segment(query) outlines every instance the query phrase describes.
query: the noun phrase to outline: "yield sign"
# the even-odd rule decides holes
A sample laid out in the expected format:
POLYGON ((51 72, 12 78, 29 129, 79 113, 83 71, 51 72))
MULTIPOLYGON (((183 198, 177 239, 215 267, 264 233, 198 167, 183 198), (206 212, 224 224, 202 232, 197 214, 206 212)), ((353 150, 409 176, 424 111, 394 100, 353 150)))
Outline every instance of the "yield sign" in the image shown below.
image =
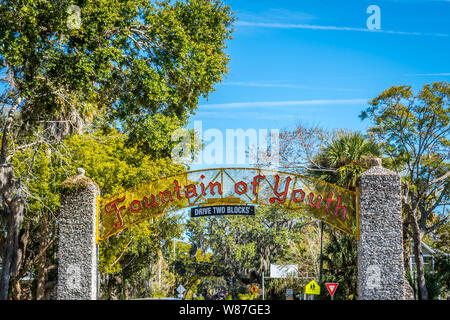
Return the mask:
POLYGON ((326 286, 331 296, 333 297, 334 294, 339 284, 340 283, 326 283, 326 286))

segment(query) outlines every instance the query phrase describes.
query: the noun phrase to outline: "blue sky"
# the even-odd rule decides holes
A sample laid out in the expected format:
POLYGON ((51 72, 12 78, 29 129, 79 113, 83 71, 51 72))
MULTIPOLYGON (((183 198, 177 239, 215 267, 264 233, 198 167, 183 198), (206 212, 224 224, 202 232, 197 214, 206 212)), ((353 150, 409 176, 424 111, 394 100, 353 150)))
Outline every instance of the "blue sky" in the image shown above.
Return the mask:
POLYGON ((235 26, 234 39, 228 42, 227 52, 231 58, 230 71, 223 83, 217 85, 208 100, 202 99, 195 116, 190 121, 201 120, 203 129, 216 128, 225 133, 225 129, 293 128, 299 122, 308 125, 319 125, 329 129, 336 128, 346 128, 363 132, 370 123, 361 121, 358 116, 370 100, 392 85, 412 85, 414 90, 420 89, 423 84, 438 81, 450 81, 450 1, 313 1, 309 0, 285 1, 261 1, 225 0, 236 13, 238 20, 235 26), (366 13, 367 6, 377 4, 381 11, 381 30, 369 31, 366 22, 371 14, 366 13))

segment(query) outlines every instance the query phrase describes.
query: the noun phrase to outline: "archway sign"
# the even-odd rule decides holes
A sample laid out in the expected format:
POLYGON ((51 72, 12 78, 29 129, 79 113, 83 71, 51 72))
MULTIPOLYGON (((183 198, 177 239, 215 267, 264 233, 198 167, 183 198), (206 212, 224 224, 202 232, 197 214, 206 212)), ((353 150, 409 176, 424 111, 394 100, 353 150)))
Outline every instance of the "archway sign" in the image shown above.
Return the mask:
POLYGON ((301 175, 279 171, 248 168, 221 168, 193 171, 184 173, 140 184, 119 194, 101 198, 98 241, 103 240, 133 225, 145 220, 162 214, 179 210, 185 208, 218 205, 239 205, 278 206, 282 209, 299 212, 325 222, 344 232, 353 236, 358 236, 358 214, 357 209, 358 193, 325 182, 301 175))
POLYGON ((65 300, 80 299, 96 299, 98 294, 98 243, 139 222, 188 207, 206 209, 216 205, 253 206, 277 206, 285 210, 296 211, 320 220, 358 239, 358 275, 357 279, 358 299, 407 299, 406 291, 410 291, 404 276, 402 215, 400 177, 395 173, 382 167, 380 159, 374 159, 372 167, 361 175, 359 181, 359 191, 353 192, 325 182, 287 172, 247 168, 224 168, 193 171, 144 183, 116 195, 104 195, 101 199, 99 187, 84 175, 84 170, 79 168, 76 176, 68 178, 62 185, 59 229, 57 298, 65 300))

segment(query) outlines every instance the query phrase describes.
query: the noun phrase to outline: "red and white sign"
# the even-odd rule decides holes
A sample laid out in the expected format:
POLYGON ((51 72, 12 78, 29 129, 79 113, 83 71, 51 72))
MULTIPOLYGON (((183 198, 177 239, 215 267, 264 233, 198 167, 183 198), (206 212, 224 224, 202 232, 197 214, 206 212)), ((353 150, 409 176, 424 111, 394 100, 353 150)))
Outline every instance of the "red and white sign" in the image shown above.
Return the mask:
POLYGON ((333 297, 334 294, 339 284, 340 283, 326 283, 326 286, 331 296, 333 297))

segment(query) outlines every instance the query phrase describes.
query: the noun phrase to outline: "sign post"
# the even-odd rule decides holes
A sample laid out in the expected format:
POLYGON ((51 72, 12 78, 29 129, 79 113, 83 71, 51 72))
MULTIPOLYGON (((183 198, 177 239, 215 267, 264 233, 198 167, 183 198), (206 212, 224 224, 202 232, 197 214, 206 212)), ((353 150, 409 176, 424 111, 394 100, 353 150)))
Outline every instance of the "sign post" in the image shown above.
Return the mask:
POLYGON ((320 295, 320 287, 318 283, 315 281, 313 280, 307 284, 305 288, 305 294, 318 295, 320 295))
POLYGON ((264 270, 262 273, 262 300, 265 300, 265 294, 264 279, 265 281, 264 276, 264 270))
POLYGON ((339 284, 340 283, 326 283, 326 286, 331 296, 331 300, 334 300, 334 294, 339 284))

